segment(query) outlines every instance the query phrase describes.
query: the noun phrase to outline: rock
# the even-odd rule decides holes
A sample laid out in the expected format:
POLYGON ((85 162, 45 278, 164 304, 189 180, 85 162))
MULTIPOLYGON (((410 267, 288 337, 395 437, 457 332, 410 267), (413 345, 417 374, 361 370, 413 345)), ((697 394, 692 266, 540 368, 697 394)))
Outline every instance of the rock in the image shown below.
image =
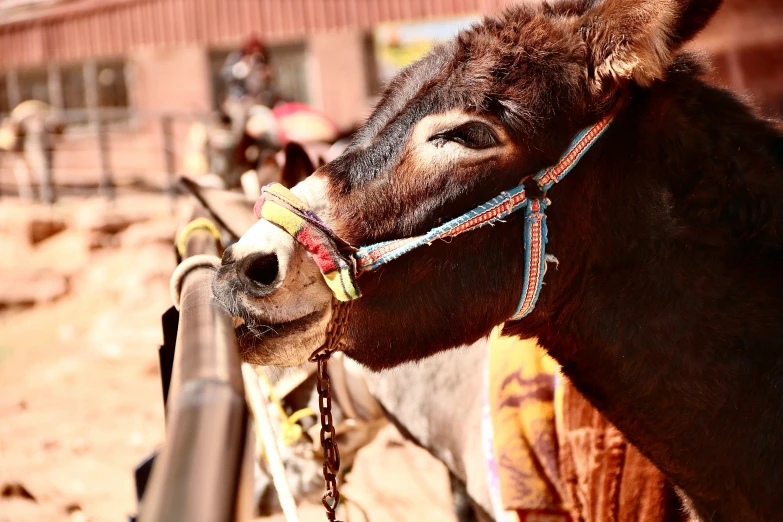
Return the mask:
POLYGON ((41 441, 41 446, 44 451, 55 451, 61 448, 61 442, 57 439, 53 439, 45 439, 41 441))
POLYGON ((78 212, 75 218, 76 226, 87 234, 87 244, 90 250, 119 247, 121 242, 118 235, 133 225, 149 220, 148 216, 140 213, 136 214, 122 212, 109 208, 104 205, 92 205, 78 212))
POLYGON ((85 514, 81 506, 77 503, 70 503, 65 508, 66 513, 69 515, 71 522, 89 522, 90 518, 85 514))
POLYGON ((131 249, 154 244, 162 245, 173 248, 176 231, 176 224, 171 220, 164 221, 156 220, 131 225, 125 231, 120 234, 119 243, 122 248, 131 249))
POLYGON ((53 236, 66 228, 64 221, 53 217, 38 216, 34 216, 25 223, 26 227, 22 232, 31 244, 35 244, 53 236))
POLYGON ((11 482, 3 485, 0 491, 0 497, 5 498, 20 498, 32 501, 37 502, 36 498, 26 489, 24 485, 18 482, 11 482))
POLYGON ((69 228, 53 237, 43 241, 36 245, 26 258, 20 258, 16 260, 24 259, 24 264, 17 263, 16 267, 22 267, 28 269, 44 269, 64 274, 72 274, 77 272, 90 261, 90 252, 87 242, 87 233, 73 228, 69 228))
POLYGON ((4 270, 0 275, 0 307, 27 306, 52 301, 66 294, 69 289, 69 282, 66 276, 51 272, 34 270, 30 271, 18 269, 16 270, 4 270))
POLYGON ((142 214, 134 214, 115 210, 103 205, 88 205, 79 210, 75 217, 76 226, 80 229, 93 233, 99 234, 114 235, 126 229, 133 224, 148 220, 148 217, 142 214))
POLYGON ((98 231, 88 231, 87 236, 87 245, 90 250, 94 250, 106 248, 118 247, 120 243, 118 238, 115 235, 98 231))
POLYGON ((58 216, 56 210, 49 207, 33 203, 17 201, 4 201, 3 207, 0 211, 0 231, 15 236, 29 245, 34 245, 58 233, 66 228, 64 220, 58 216))
POLYGON ((23 261, 25 264, 32 254, 33 249, 29 243, 21 238, 19 234, 12 234, 9 232, 2 232, 0 235, 0 271, 10 268, 18 267, 23 261))

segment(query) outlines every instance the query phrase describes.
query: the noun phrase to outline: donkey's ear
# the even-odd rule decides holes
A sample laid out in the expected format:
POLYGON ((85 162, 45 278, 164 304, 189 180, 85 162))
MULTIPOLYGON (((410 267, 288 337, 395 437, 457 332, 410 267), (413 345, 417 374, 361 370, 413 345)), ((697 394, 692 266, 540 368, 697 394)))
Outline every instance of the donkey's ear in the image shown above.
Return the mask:
POLYGON ((280 182, 282 175, 282 169, 273 155, 269 155, 258 169, 258 174, 260 186, 264 186, 270 183, 276 182, 280 182))
POLYGON ((624 80, 634 80, 639 84, 645 86, 664 76, 667 68, 671 63, 674 52, 684 43, 694 37, 706 24, 721 4, 723 0, 604 0, 584 14, 580 29, 589 49, 590 73, 597 89, 607 82, 613 83, 624 80))
POLYGON ((290 142, 285 147, 284 151, 285 157, 285 163, 283 169, 281 183, 289 189, 312 174, 315 169, 309 155, 300 143, 290 142))

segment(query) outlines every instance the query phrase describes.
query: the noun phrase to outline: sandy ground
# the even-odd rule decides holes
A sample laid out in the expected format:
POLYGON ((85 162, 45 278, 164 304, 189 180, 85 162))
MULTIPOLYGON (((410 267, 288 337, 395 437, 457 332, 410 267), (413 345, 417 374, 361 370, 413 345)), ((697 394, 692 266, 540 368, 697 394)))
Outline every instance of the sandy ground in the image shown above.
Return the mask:
MULTIPOLYGON (((54 301, 30 307, 0 309, 0 522, 47 521, 122 521, 136 509, 132 471, 135 465, 164 440, 164 425, 156 347, 161 341, 160 314, 169 307, 168 277, 174 265, 170 239, 177 221, 164 197, 152 195, 120 195, 115 209, 146 220, 115 236, 104 236, 105 247, 94 249, 83 224, 104 210, 101 201, 70 198, 60 203, 54 212, 68 224, 66 229, 32 248, 13 231, 19 214, 32 211, 11 198, 0 199, 0 276, 33 269, 67 275, 70 292, 54 301)), ((352 521, 370 520, 374 522, 405 520, 454 521, 445 469, 424 451, 403 441, 392 427, 361 452, 343 491, 355 504, 339 516, 352 521)), ((301 510, 301 520, 324 520, 320 505, 304 505, 301 510)), ((283 521, 282 515, 264 520, 283 521)))

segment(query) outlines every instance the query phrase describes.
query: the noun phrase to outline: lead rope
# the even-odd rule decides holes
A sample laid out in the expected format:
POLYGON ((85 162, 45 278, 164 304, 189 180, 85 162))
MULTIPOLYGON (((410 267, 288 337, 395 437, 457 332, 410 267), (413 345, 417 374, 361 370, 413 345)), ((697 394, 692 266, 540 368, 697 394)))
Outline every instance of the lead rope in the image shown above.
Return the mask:
POLYGON ((323 451, 323 474, 325 482, 326 491, 322 498, 322 502, 329 522, 336 522, 336 510, 340 501, 340 495, 337 485, 337 477, 340 466, 340 457, 337 445, 335 428, 332 421, 331 404, 331 384, 328 372, 328 361, 332 353, 338 350, 346 329, 349 312, 352 306, 352 301, 343 302, 332 299, 332 318, 327 328, 325 343, 309 357, 309 361, 317 363, 317 384, 318 402, 321 426, 320 433, 320 440, 323 451))

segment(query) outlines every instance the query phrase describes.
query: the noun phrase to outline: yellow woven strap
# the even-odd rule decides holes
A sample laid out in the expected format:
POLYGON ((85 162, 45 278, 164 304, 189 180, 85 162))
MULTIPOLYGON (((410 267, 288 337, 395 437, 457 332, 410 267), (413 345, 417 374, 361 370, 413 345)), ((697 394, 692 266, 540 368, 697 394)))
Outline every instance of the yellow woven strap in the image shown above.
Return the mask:
POLYGON ((310 416, 315 416, 316 414, 311 408, 305 408, 297 411, 288 416, 285 411, 282 405, 282 399, 277 396, 272 385, 263 369, 259 369, 257 372, 259 379, 264 384, 265 392, 270 402, 277 411, 281 420, 280 435, 282 440, 285 445, 290 446, 302 437, 303 433, 303 429, 299 423, 300 419, 310 416))
POLYGON ((325 281, 338 301, 344 302, 359 298, 361 294, 355 280, 356 276, 355 262, 351 253, 356 250, 337 235, 316 215, 310 211, 306 204, 289 190, 277 182, 264 187, 254 209, 255 216, 279 227, 287 233, 307 250, 323 275, 325 281))
POLYGON ((184 257, 187 242, 191 234, 197 230, 205 230, 211 233, 220 248, 222 245, 221 233, 215 224, 211 220, 201 217, 193 220, 183 227, 177 238, 176 245, 177 251, 181 257, 184 257))

